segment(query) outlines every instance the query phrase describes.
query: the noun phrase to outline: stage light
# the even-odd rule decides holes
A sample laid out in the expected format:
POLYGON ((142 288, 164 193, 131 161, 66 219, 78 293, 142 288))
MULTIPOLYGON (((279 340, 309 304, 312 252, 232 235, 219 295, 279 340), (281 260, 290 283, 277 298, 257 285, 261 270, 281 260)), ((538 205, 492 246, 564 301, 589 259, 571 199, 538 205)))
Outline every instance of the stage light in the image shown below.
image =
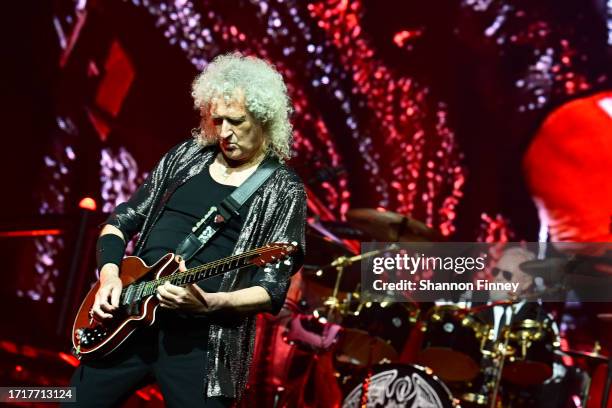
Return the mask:
POLYGON ((96 211, 97 207, 97 205, 94 199, 89 197, 84 197, 79 203, 79 207, 90 211, 96 211))
POLYGON ((404 47, 408 41, 412 40, 421 36, 422 34, 422 30, 417 29, 415 30, 403 30, 396 33, 393 38, 393 42, 399 47, 404 47))
POLYGON ((73 356, 63 352, 59 352, 58 355, 60 359, 64 361, 70 365, 76 368, 79 364, 79 360, 73 356))
POLYGON ((24 230, 6 231, 0 232, 0 237, 29 237, 38 236, 57 235, 61 234, 63 230, 57 229, 41 229, 39 230, 24 230))

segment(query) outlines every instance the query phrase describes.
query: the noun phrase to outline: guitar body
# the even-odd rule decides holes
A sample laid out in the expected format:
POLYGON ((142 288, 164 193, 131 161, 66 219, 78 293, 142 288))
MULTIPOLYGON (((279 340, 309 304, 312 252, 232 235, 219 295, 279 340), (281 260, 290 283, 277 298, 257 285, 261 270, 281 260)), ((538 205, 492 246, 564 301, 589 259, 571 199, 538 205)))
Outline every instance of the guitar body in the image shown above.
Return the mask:
MULTIPOLYGON (((117 310, 113 319, 100 323, 90 317, 89 313, 93 306, 96 294, 99 288, 99 281, 90 290, 83 301, 78 311, 73 325, 72 336, 73 345, 79 357, 83 359, 96 358, 109 354, 122 344, 138 327, 153 325, 155 318, 155 314, 160 302, 152 295, 148 296, 141 302, 129 310, 127 308, 117 310), (79 340, 80 335, 79 330, 90 330, 91 339, 87 345, 79 340)), ((120 277, 124 287, 136 282, 155 279, 171 275, 178 270, 178 264, 174 259, 174 255, 169 253, 156 262, 153 266, 146 265, 143 260, 138 257, 132 256, 124 258, 120 267, 120 277)))
POLYGON ((275 263, 277 268, 285 257, 297 249, 297 243, 270 243, 268 245, 215 261, 183 271, 179 271, 179 264, 172 253, 168 253, 151 266, 146 265, 142 259, 134 256, 124 258, 120 267, 120 276, 123 286, 120 297, 118 309, 113 312, 113 318, 99 322, 92 318, 91 312, 99 286, 99 282, 93 286, 81 304, 74 322, 72 332, 73 353, 80 359, 95 359, 106 355, 114 351, 135 331, 140 327, 153 325, 159 302, 156 297, 156 288, 168 282, 181 287, 231 271, 253 266, 270 268, 269 264, 275 263))

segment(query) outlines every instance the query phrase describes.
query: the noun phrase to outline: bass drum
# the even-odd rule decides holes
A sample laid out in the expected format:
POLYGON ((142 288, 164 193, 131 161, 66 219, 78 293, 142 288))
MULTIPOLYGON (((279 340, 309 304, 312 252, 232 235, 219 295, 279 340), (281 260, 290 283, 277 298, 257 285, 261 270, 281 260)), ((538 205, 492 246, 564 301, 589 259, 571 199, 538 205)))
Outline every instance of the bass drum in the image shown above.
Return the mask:
POLYGON ((481 367, 482 351, 490 326, 485 324, 468 310, 452 305, 433 306, 426 316, 422 327, 423 339, 421 349, 417 354, 416 363, 430 368, 445 381, 451 382, 460 381, 473 381, 480 372, 481 367))
POLYGON ((342 408, 359 408, 363 407, 372 408, 386 407, 403 408, 450 408, 459 406, 458 401, 454 399, 449 390, 439 378, 434 375, 431 370, 423 367, 413 365, 381 364, 373 367, 371 375, 367 376, 349 392, 343 401, 342 408), (364 399, 364 390, 366 394, 364 399))
POLYGON ((362 367, 381 363, 383 359, 387 362, 398 362, 398 351, 403 349, 410 335, 419 312, 415 305, 404 303, 394 303, 360 302, 342 319, 343 332, 339 339, 336 351, 336 358, 339 363, 347 363, 355 366, 362 367))

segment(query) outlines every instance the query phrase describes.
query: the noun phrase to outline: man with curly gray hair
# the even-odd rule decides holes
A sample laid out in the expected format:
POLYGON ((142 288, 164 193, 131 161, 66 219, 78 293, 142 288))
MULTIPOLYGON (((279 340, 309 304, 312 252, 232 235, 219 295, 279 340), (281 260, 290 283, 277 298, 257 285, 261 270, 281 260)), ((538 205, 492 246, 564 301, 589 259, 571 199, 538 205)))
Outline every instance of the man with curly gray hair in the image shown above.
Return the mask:
POLYGON ((252 357, 255 334, 255 314, 261 312, 278 313, 283 306, 291 277, 300 267, 303 259, 306 204, 305 188, 299 177, 283 163, 289 158, 291 144, 290 103, 282 76, 268 63, 258 58, 232 53, 216 57, 193 82, 192 95, 202 117, 200 128, 189 138, 166 153, 144 182, 127 202, 118 205, 106 221, 97 243, 100 285, 90 314, 101 323, 123 312, 119 302, 122 286, 119 267, 127 243, 134 235, 140 234, 133 253, 151 266, 169 252, 180 253, 177 249, 183 240, 222 201, 258 171, 262 163, 275 163, 273 173, 228 220, 219 214, 210 218, 223 227, 186 263, 177 256, 180 271, 263 246, 272 242, 295 242, 299 248, 289 259, 273 268, 265 267, 230 271, 191 285, 177 286, 168 283, 157 288, 156 299, 159 304, 153 325, 136 333, 116 350, 98 361, 81 363, 72 379, 72 386, 77 387, 79 406, 114 406, 146 377, 153 374, 159 384, 167 405, 177 407, 211 407, 228 406, 241 396, 245 386, 252 357))
POLYGON ((292 128, 288 117, 292 111, 286 87, 280 74, 266 61, 252 57, 246 57, 236 53, 218 56, 193 82, 192 91, 196 109, 200 109, 202 116, 202 126, 193 133, 196 138, 203 145, 214 144, 220 142, 214 129, 216 118, 213 113, 218 109, 217 104, 222 101, 226 104, 229 100, 241 105, 245 114, 250 115, 252 120, 262 126, 263 133, 267 135, 265 147, 275 154, 280 160, 289 159, 292 139, 292 128))

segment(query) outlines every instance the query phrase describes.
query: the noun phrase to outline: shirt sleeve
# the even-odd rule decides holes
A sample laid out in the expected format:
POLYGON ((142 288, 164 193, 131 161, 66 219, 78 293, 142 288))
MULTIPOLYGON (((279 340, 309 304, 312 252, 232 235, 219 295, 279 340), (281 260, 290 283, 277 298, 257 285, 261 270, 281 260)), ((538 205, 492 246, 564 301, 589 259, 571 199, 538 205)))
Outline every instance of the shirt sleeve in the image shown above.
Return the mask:
POLYGON ((270 313, 275 315, 279 313, 284 304, 291 278, 302 266, 305 250, 304 239, 306 208, 306 196, 303 187, 292 191, 277 208, 272 219, 273 225, 269 242, 297 243, 299 249, 284 260, 277 263, 258 268, 251 280, 251 286, 259 286, 264 288, 270 296, 272 307, 270 313))
POLYGON ((186 142, 182 142, 174 147, 163 156, 144 181, 132 195, 128 201, 117 205, 110 215, 103 224, 111 225, 119 229, 127 242, 136 234, 140 232, 147 215, 154 204, 155 196, 155 192, 162 188, 166 182, 171 160, 172 162, 176 150, 186 142))
MULTIPOLYGON (((288 268, 284 263, 281 271, 281 265, 277 270, 275 266, 261 267, 257 269, 251 281, 251 286, 259 286, 265 289, 271 300, 271 314, 276 315, 280 312, 284 304, 290 283, 291 274, 286 272, 288 268)), ((294 257, 289 257, 285 262, 294 262, 294 257)))

